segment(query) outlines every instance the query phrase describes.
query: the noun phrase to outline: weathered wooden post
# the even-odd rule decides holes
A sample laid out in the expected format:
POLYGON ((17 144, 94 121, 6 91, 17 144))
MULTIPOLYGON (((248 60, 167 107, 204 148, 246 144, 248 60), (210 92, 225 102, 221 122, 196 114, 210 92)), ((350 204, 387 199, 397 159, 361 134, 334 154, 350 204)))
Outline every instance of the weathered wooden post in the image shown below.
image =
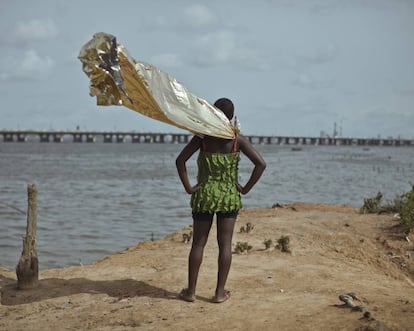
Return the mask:
POLYGON ((30 184, 27 186, 28 196, 28 206, 27 219, 26 236, 23 236, 23 251, 16 269, 17 279, 17 287, 20 289, 27 289, 36 287, 38 283, 38 260, 36 246, 37 211, 37 188, 35 184, 30 184))

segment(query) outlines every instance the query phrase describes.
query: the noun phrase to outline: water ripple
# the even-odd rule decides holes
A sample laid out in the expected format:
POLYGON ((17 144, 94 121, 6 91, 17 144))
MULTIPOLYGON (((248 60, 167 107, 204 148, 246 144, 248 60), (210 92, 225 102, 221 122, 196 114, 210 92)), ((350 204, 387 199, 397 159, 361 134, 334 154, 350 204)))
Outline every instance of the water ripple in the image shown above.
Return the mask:
MULTIPOLYGON (((90 144, 54 143, 44 144, 27 142, 23 144, 3 142, 0 163, 0 224, 2 228, 0 236, 0 264, 13 269, 21 255, 21 237, 25 234, 27 202, 27 184, 34 181, 38 187, 38 252, 41 269, 89 263, 104 256, 152 238, 159 239, 191 223, 189 197, 184 191, 176 173, 175 158, 183 146, 170 144, 90 144)), ((249 194, 242 197, 245 208, 270 207, 275 203, 299 202, 345 204, 361 206, 365 197, 374 196, 380 190, 388 200, 412 188, 409 183, 414 177, 414 148, 376 147, 366 151, 358 147, 343 147, 306 146, 300 152, 292 151, 289 147, 261 145, 257 146, 268 164, 263 178, 249 194)), ((239 176, 242 183, 248 180, 252 168, 248 158, 241 156, 239 176)), ((187 170, 194 184, 196 174, 196 158, 191 158, 187 170)))

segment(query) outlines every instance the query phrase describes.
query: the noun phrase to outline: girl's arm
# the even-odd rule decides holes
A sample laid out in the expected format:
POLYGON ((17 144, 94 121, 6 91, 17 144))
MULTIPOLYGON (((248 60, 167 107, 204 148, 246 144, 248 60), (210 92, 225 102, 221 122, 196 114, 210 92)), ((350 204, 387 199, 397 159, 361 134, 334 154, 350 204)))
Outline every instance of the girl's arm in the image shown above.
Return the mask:
POLYGON ((190 194, 194 193, 198 188, 198 186, 191 186, 188 176, 186 165, 186 161, 200 148, 202 139, 198 136, 194 136, 191 140, 183 149, 176 159, 176 165, 179 176, 182 183, 187 193, 190 194))
POLYGON ((239 148, 250 160, 254 164, 254 168, 249 179, 245 185, 246 186, 241 186, 238 182, 237 187, 238 191, 242 194, 247 194, 258 181, 262 175, 266 167, 266 164, 262 157, 249 141, 249 140, 242 136, 238 136, 238 144, 239 148))

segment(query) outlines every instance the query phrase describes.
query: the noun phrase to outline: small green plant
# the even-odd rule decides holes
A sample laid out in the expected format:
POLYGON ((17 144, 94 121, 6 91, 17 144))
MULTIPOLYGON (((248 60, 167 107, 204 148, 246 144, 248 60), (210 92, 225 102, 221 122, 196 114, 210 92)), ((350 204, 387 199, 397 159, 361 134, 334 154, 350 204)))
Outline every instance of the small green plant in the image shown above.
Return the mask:
POLYGON ((252 246, 247 243, 249 242, 237 242, 235 248, 235 252, 238 254, 246 252, 246 253, 250 251, 252 248, 252 246))
POLYGON ((241 227, 240 229, 240 233, 247 233, 251 232, 254 228, 254 224, 253 226, 252 223, 248 222, 247 224, 246 222, 246 225, 241 227))
POLYGON ((376 197, 364 199, 364 204, 361 208, 361 213, 398 213, 400 220, 400 224, 405 233, 409 233, 414 227, 414 184, 410 183, 412 187, 410 191, 398 196, 394 199, 393 203, 388 203, 384 205, 381 205, 382 194, 379 192, 376 197))
POLYGON ((272 246, 273 242, 271 239, 265 239, 263 242, 263 243, 265 246, 266 251, 268 249, 272 246))
POLYGON ((277 247, 283 252, 290 252, 290 247, 289 245, 290 241, 290 237, 288 236, 284 236, 282 235, 277 241, 277 247))
POLYGON ((193 232, 191 231, 188 233, 183 233, 182 235, 184 244, 185 243, 189 243, 191 241, 193 234, 193 232))
POLYGON ((378 213, 380 210, 381 206, 381 202, 383 195, 381 192, 378 192, 376 196, 372 198, 366 198, 364 199, 364 203, 360 210, 362 214, 378 213))
POLYGON ((400 216, 400 223, 407 234, 414 228, 414 184, 410 184, 412 185, 412 190, 402 195, 401 196, 401 200, 399 203, 399 208, 398 212, 400 216))

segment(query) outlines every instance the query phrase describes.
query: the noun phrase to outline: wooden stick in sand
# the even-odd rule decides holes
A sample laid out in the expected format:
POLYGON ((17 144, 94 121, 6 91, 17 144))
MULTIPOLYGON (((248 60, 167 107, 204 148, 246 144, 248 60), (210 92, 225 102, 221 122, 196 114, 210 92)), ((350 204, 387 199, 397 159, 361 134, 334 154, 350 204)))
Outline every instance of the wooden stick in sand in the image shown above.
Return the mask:
POLYGON ((37 188, 35 184, 28 184, 27 188, 28 194, 28 206, 27 219, 26 236, 23 236, 23 251, 16 269, 17 279, 17 287, 20 289, 28 289, 36 287, 38 284, 38 260, 36 246, 37 211, 37 188))

